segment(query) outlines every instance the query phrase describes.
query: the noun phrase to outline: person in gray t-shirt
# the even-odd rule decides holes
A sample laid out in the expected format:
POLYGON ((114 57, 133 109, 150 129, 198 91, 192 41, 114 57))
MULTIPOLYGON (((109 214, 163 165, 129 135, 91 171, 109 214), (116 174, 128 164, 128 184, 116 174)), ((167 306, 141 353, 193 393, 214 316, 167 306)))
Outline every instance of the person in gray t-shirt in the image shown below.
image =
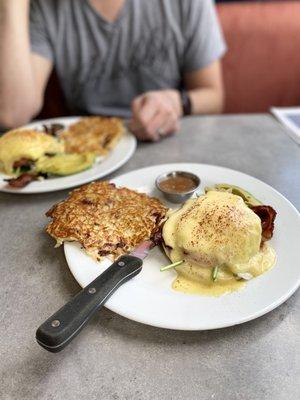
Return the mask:
POLYGON ((213 0, 16 0, 0 0, 0 117, 0 125, 15 126, 26 122, 41 109, 44 89, 54 65, 68 105, 73 113, 79 115, 90 114, 114 115, 131 117, 130 126, 138 138, 154 140, 177 130, 181 115, 221 112, 223 102, 223 90, 220 60, 226 48, 216 15, 213 0))

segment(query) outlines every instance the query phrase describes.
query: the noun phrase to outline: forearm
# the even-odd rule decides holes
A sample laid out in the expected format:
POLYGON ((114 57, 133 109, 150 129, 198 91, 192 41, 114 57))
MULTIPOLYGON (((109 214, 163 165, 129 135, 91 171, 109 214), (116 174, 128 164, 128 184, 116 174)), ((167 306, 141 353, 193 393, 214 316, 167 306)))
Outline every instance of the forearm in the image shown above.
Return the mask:
POLYGON ((215 114, 223 112, 224 102, 224 95, 222 90, 214 88, 208 87, 210 88, 205 88, 193 89, 188 92, 191 100, 192 108, 192 114, 196 115, 203 114, 215 114))
POLYGON ((29 37, 29 0, 0 0, 0 104, 0 125, 7 126, 19 125, 30 119, 38 107, 40 99, 37 98, 35 84, 33 66, 31 61, 31 57, 29 37))

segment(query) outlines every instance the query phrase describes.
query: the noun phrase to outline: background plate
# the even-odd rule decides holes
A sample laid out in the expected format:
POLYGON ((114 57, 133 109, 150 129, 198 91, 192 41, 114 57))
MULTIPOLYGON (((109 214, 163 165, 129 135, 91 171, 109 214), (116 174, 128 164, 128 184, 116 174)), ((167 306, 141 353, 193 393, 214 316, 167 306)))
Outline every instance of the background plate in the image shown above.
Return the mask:
MULTIPOLYGON (((232 170, 215 166, 200 164, 185 164, 166 164, 138 170, 125 174, 113 180, 119 186, 123 186, 145 192, 156 197, 160 197, 159 193, 155 188, 155 179, 159 174, 173 170, 183 170, 198 174, 201 179, 200 191, 203 191, 205 186, 211 186, 217 183, 228 183, 240 186, 251 193, 265 204, 274 207, 277 213, 274 238, 270 241, 277 253, 277 262, 273 269, 263 275, 248 282, 245 288, 240 291, 215 298, 195 295, 188 295, 174 291, 171 287, 172 282, 176 275, 174 271, 159 272, 159 267, 170 263, 161 250, 157 247, 151 251, 144 263, 142 272, 117 290, 115 294, 107 301, 106 307, 119 314, 136 321, 163 328, 186 330, 200 330, 220 328, 235 325, 258 317, 270 311, 281 304, 293 294, 300 285, 299 251, 300 223, 299 213, 289 201, 271 187, 264 183, 248 175, 232 170)), ((78 283, 83 287, 87 285, 108 267, 109 261, 98 263, 94 261, 75 243, 64 243, 66 258, 70 269, 78 283)))
MULTIPOLYGON (((100 162, 96 162, 93 167, 85 171, 72 175, 64 177, 54 178, 33 182, 24 188, 16 189, 9 187, 3 179, 10 177, 0 173, 0 191, 12 193, 24 194, 50 192, 66 189, 81 185, 103 177, 111 173, 122 166, 124 164, 131 158, 136 148, 136 137, 127 131, 122 137, 113 150, 100 162)), ((82 117, 65 117, 63 118, 58 118, 38 121, 25 126, 24 128, 31 128, 29 129, 41 128, 43 124, 54 123, 60 123, 66 126, 74 123, 82 117)))

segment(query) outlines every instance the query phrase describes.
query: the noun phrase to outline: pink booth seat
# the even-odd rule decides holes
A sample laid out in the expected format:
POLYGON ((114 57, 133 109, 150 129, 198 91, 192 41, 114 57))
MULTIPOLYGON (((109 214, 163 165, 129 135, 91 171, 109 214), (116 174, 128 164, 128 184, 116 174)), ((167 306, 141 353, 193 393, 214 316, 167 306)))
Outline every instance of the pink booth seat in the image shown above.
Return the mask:
POLYGON ((225 113, 238 113, 267 112, 270 106, 287 106, 300 105, 300 1, 270 1, 272 2, 257 3, 253 2, 222 4, 218 5, 219 15, 228 46, 228 52, 224 58, 223 63, 226 97, 225 113))

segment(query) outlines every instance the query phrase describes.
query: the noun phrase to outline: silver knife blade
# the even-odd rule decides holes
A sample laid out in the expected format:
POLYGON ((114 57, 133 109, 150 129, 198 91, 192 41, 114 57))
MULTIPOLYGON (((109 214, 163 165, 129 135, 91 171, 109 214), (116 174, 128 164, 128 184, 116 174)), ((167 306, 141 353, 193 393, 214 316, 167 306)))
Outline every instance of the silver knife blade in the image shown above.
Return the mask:
POLYGON ((131 255, 141 259, 142 260, 146 258, 149 253, 149 252, 155 245, 155 243, 153 241, 149 240, 143 242, 134 249, 130 254, 131 255))

